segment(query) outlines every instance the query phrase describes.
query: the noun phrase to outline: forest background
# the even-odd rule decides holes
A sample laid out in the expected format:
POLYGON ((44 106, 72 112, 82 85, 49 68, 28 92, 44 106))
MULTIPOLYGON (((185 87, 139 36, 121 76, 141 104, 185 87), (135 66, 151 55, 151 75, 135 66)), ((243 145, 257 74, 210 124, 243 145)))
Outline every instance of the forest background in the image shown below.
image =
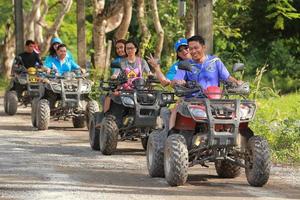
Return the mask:
MULTIPOLYGON (((252 92, 250 98, 257 100, 259 105, 256 118, 252 126, 256 133, 265 136, 268 140, 273 152, 273 158, 275 162, 300 163, 300 96, 299 92, 300 86, 300 0, 213 0, 213 53, 220 57, 229 70, 234 63, 239 62, 245 63, 246 68, 244 73, 236 76, 251 83, 252 92)), ((97 56, 93 72, 99 76, 93 76, 96 80, 103 73, 102 69, 108 66, 102 62, 107 54, 108 41, 114 41, 119 37, 134 40, 140 44, 142 56, 152 53, 161 59, 163 72, 167 71, 176 58, 176 53, 173 46, 175 41, 182 37, 188 37, 194 34, 193 25, 193 0, 186 0, 186 16, 178 16, 178 0, 85 0, 87 60, 91 60, 91 55, 97 56), (157 8, 160 24, 163 32, 158 31, 155 19, 155 8, 157 8), (97 44, 94 40, 102 39, 97 44), (96 28, 98 31, 98 35, 94 33, 96 28), (106 23, 104 28, 104 19, 106 23)), ((32 39, 39 42, 44 57, 48 49, 51 36, 59 36, 68 47, 77 60, 77 44, 76 1, 68 0, 23 0, 24 19, 29 21, 24 23, 25 33, 25 39, 32 39), (30 33, 31 27, 40 27, 40 33, 30 33), (40 9, 39 16, 36 16, 36 8, 40 9), (62 21, 54 28, 59 17, 62 21), (28 37, 33 35, 33 39, 28 37)), ((0 0, 0 72, 1 76, 0 83, 0 91, 7 85, 8 72, 14 55, 14 27, 13 4, 11 0, 0 0)), ((113 48, 109 60, 115 56, 113 48)))

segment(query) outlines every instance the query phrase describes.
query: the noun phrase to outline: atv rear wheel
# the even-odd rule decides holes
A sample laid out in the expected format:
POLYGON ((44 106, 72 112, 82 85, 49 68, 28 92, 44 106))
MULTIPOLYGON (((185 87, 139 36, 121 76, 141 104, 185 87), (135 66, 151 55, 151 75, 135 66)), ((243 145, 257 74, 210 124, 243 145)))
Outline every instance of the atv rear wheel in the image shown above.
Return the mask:
POLYGON ((164 177, 164 147, 165 141, 167 136, 162 133, 164 132, 157 130, 155 131, 154 131, 150 134, 147 146, 146 157, 147 155, 147 166, 149 174, 152 177, 164 177))
POLYGON ((115 121, 116 120, 114 116, 110 115, 106 116, 108 117, 104 117, 101 124, 102 124, 100 132, 99 142, 100 144, 100 151, 105 155, 110 155, 115 151, 117 147, 118 133, 119 132, 118 127, 115 121))
POLYGON ((147 150, 147 145, 149 137, 150 136, 146 136, 146 137, 141 138, 141 142, 144 150, 147 150))
POLYGON ((86 123, 89 130, 89 127, 90 121, 93 116, 94 113, 99 111, 99 107, 97 101, 93 100, 92 100, 88 101, 88 102, 86 106, 86 111, 85 113, 86 123))
POLYGON ((74 116, 72 119, 73 127, 76 128, 84 128, 85 126, 85 117, 84 115, 80 115, 78 116, 74 116))
POLYGON ((18 99, 16 91, 7 91, 4 97, 4 109, 6 114, 11 115, 15 115, 17 111, 18 105, 18 99))
POLYGON ((182 185, 186 182, 188 175, 188 152, 186 143, 185 138, 181 135, 177 134, 173 134, 168 137, 166 141, 164 153, 164 170, 166 179, 169 185, 173 186, 177 186, 182 185))
POLYGON ((270 171, 271 165, 271 158, 268 143, 266 140, 258 136, 254 136, 249 139, 247 146, 248 159, 245 160, 246 168, 245 170, 248 183, 252 186, 259 187, 261 187, 266 184, 269 178, 270 171))
POLYGON ((95 120, 95 119, 93 116, 90 120, 89 131, 89 139, 90 145, 93 150, 97 150, 98 151, 100 150, 99 139, 100 130, 94 126, 96 125, 95 120))
POLYGON ((241 167, 233 163, 228 161, 229 160, 219 160, 215 162, 215 165, 216 171, 219 177, 224 178, 234 178, 239 176, 241 171, 241 167))
POLYGON ((36 123, 38 130, 47 130, 49 125, 50 119, 50 108, 48 100, 44 99, 42 99, 38 101, 36 113, 36 123))
POLYGON ((31 120, 33 127, 37 127, 37 107, 38 99, 33 99, 31 103, 31 120))

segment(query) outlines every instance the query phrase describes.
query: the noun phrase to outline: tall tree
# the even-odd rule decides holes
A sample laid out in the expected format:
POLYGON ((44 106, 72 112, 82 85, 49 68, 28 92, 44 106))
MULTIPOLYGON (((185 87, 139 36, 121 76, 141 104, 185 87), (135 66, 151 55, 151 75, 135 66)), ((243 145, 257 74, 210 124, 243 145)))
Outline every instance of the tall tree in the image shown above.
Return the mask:
POLYGON ((157 4, 157 0, 152 0, 151 3, 152 11, 153 15, 153 19, 155 30, 158 35, 158 38, 155 50, 155 57, 160 58, 163 46, 164 38, 164 31, 161 25, 158 12, 157 4))
POLYGON ((51 26, 47 25, 47 24, 44 19, 46 14, 48 10, 48 5, 47 0, 43 0, 44 10, 44 15, 42 15, 40 20, 38 20, 43 22, 44 23, 39 23, 44 26, 45 32, 44 41, 41 46, 42 48, 42 55, 44 55, 46 54, 48 49, 49 49, 51 38, 56 34, 62 23, 65 15, 70 11, 73 1, 71 0, 67 0, 59 1, 60 5, 60 7, 59 12, 58 12, 54 22, 51 26))
POLYGON ((13 58, 15 54, 15 36, 12 23, 8 22, 6 25, 5 29, 6 29, 3 46, 2 44, 0 47, 0 51, 2 52, 2 60, 1 67, 2 65, 1 73, 4 77, 8 78, 10 76, 12 63, 13 61, 12 57, 13 58))
POLYGON ((144 0, 137 0, 137 6, 138 14, 137 12, 139 26, 141 30, 142 35, 141 39, 140 48, 140 55, 143 56, 146 48, 150 40, 151 36, 149 29, 148 29, 145 17, 145 4, 144 0))
POLYGON ((85 25, 85 0, 78 0, 77 3, 77 46, 79 47, 77 52, 78 64, 82 67, 84 67, 86 63, 86 37, 85 30, 86 32, 85 25))
POLYGON ((185 27, 185 37, 188 38, 194 35, 195 33, 195 2, 196 1, 190 0, 188 1, 187 2, 187 10, 186 15, 184 19, 185 27))
POLYGON ((115 0, 109 1, 111 2, 106 5, 105 4, 105 0, 93 0, 94 9, 93 16, 93 40, 94 46, 94 63, 95 67, 100 69, 101 73, 105 70, 106 64, 106 33, 111 31, 115 29, 120 25, 122 18, 122 14, 121 10, 123 9, 123 2, 121 1, 115 0))
POLYGON ((197 0, 195 1, 196 13, 196 32, 204 37, 206 41, 207 51, 210 53, 214 52, 213 51, 213 14, 212 16, 213 8, 213 1, 211 0, 197 0))
POLYGON ((132 0, 123 0, 124 9, 124 13, 121 24, 120 25, 116 32, 114 37, 117 39, 120 39, 125 38, 128 31, 129 26, 131 21, 132 15, 132 0))

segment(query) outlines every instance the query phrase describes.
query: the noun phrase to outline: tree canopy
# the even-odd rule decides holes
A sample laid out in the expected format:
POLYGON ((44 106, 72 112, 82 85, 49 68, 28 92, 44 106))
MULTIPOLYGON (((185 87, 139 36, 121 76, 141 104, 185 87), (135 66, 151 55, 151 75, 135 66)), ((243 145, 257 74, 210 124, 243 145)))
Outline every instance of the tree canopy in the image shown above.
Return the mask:
MULTIPOLYGON (((265 65, 267 65, 266 71, 263 78, 263 84, 270 87, 278 89, 284 93, 292 91, 299 90, 300 84, 300 12, 300 0, 268 0, 264 1, 258 0, 213 0, 214 10, 213 9, 214 20, 214 54, 218 55, 228 68, 235 62, 241 61, 246 64, 246 77, 253 78, 256 74, 256 70, 261 68, 265 65)), ((164 38, 161 56, 161 63, 165 72, 174 61, 176 57, 173 47, 174 42, 179 38, 185 36, 187 24, 191 22, 178 15, 178 0, 157 0, 157 4, 159 19, 164 32, 164 38)), ((71 9, 65 16, 57 34, 68 46, 74 56, 76 57, 77 47, 76 34, 76 1, 73 1, 71 9)), ((148 0, 144 0, 145 6, 145 22, 150 32, 151 36, 149 41, 145 47, 145 55, 155 52, 158 39, 158 34, 156 34, 151 6, 153 1, 148 0)), ((89 57, 94 50, 93 36, 93 13, 95 8, 92 0, 85 0, 86 4, 86 17, 87 57, 89 57)), ((126 37, 126 39, 133 39, 138 42, 142 42, 143 33, 138 20, 138 1, 132 0, 132 16, 126 37)), ((0 1, 0 11, 2 16, 0 19, 0 43, 2 46, 5 36, 5 31, 7 22, 13 22, 13 18, 12 14, 13 6, 10 1, 0 1)), ((50 24, 54 22, 59 8, 57 0, 48 0, 49 11, 45 17, 46 22, 50 24)), ((29 11, 34 1, 30 0, 23 0, 24 11, 29 11)), ((106 40, 114 40, 116 29, 106 33, 106 40)), ((106 1, 104 10, 108 8, 110 4, 122 2, 120 1, 106 1)), ((187 7, 188 15, 193 9, 187 7)))

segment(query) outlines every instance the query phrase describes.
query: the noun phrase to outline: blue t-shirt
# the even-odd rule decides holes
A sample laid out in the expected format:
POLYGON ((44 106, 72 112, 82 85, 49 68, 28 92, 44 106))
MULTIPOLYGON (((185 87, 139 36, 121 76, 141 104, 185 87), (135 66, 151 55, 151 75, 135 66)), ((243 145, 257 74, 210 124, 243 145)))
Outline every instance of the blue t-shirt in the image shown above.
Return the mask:
POLYGON ((192 65, 192 72, 182 70, 178 69, 176 74, 174 78, 174 80, 196 81, 205 89, 209 86, 220 86, 220 80, 222 80, 226 81, 229 77, 230 75, 228 71, 220 59, 214 56, 208 55, 204 62, 202 63, 197 63, 191 59, 190 62, 192 65))
MULTIPOLYGON (((124 57, 118 56, 112 61, 112 63, 110 64, 117 63, 121 63, 121 62, 123 58, 124 57)), ((115 70, 114 68, 111 68, 111 74, 114 74, 115 70)))
POLYGON ((166 74, 166 78, 170 80, 171 82, 173 80, 176 74, 178 69, 178 65, 179 61, 176 62, 171 66, 169 70, 166 74))
POLYGON ((69 57, 67 57, 63 60, 65 61, 61 61, 56 57, 49 56, 45 61, 45 67, 55 70, 57 70, 57 71, 59 75, 63 75, 66 72, 72 71, 78 69, 80 69, 80 67, 74 60, 69 57))

